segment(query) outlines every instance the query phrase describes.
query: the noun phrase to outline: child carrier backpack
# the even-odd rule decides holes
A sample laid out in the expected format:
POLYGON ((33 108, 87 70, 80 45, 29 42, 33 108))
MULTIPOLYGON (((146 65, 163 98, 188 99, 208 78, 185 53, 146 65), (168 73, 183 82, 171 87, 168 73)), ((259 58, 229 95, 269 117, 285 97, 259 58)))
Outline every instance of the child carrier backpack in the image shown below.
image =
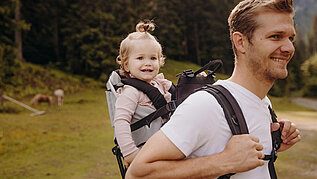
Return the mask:
MULTIPOLYGON (((215 74, 222 66, 222 60, 212 60, 196 72, 192 70, 186 70, 182 73, 177 75, 178 79, 176 86, 172 85, 171 89, 168 91, 172 93, 172 101, 167 103, 165 99, 158 89, 150 85, 143 81, 136 79, 126 78, 120 75, 118 70, 112 72, 106 85, 107 89, 106 94, 109 113, 112 126, 113 125, 115 106, 114 107, 117 95, 117 89, 126 84, 134 87, 145 93, 149 97, 156 109, 155 111, 151 108, 142 106, 138 106, 134 116, 135 120, 131 124, 132 137, 137 146, 143 145, 149 137, 155 133, 163 125, 160 121, 162 115, 165 119, 169 119, 169 117, 182 102, 191 94, 199 90, 204 90, 215 96, 217 100, 222 107, 226 118, 233 135, 244 134, 249 133, 243 114, 237 102, 228 90, 219 85, 213 85, 215 82, 215 74), (209 74, 206 77, 197 75, 207 69, 209 74), (211 67, 215 68, 212 70, 208 70, 211 67)), ((266 160, 270 160, 269 167, 271 178, 276 178, 276 175, 273 163, 277 157, 276 153, 281 143, 280 131, 276 131, 272 133, 273 145, 273 149, 271 155, 265 157, 266 160)), ((126 168, 123 164, 123 157, 114 135, 115 147, 112 148, 112 152, 116 157, 122 178, 125 179, 126 168)), ((275 112, 269 107, 273 122, 277 122, 275 112)), ((228 179, 232 174, 228 174, 218 178, 222 179, 228 179)))

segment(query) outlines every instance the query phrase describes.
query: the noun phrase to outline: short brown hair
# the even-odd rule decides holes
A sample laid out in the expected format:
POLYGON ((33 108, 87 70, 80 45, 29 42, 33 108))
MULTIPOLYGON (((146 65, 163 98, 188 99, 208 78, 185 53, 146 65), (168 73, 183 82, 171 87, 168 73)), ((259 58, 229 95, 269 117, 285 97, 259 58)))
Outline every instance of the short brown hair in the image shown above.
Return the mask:
POLYGON ((279 12, 288 13, 294 16, 293 0, 243 0, 233 9, 228 19, 229 28, 230 32, 230 37, 234 51, 235 55, 236 53, 236 49, 232 41, 232 36, 234 32, 239 32, 243 34, 248 38, 248 39, 250 43, 254 32, 258 27, 259 25, 256 21, 256 17, 260 12, 267 11, 279 12))

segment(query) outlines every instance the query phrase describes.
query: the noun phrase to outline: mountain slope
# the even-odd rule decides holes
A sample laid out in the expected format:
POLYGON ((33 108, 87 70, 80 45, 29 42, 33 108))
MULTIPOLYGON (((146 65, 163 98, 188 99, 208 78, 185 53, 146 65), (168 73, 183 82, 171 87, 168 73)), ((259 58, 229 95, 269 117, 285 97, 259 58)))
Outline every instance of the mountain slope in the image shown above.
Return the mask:
POLYGON ((317 0, 294 0, 294 4, 295 10, 296 11, 294 19, 295 19, 295 24, 298 25, 303 34, 304 35, 308 33, 310 29, 311 20, 314 15, 317 15, 317 0))

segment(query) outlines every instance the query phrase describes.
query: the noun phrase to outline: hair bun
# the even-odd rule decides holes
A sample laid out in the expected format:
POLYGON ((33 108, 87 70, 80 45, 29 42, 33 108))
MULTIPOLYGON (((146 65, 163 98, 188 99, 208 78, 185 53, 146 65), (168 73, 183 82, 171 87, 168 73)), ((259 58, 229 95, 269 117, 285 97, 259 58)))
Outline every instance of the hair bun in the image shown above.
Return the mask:
POLYGON ((146 22, 139 22, 136 26, 136 31, 139 32, 143 32, 154 31, 155 27, 154 23, 150 21, 146 22))

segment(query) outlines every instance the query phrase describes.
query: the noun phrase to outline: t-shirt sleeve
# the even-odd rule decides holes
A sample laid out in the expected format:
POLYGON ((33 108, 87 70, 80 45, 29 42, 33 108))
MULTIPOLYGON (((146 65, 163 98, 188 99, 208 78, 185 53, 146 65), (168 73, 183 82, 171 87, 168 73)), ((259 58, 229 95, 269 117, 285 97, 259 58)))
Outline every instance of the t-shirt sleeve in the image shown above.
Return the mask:
POLYGON ((197 150, 209 140, 211 139, 210 136, 216 136, 218 130, 216 126, 218 124, 216 116, 221 115, 221 110, 218 110, 221 108, 216 100, 212 95, 207 92, 199 91, 189 96, 176 110, 169 121, 161 129, 162 131, 179 150, 187 157, 193 152, 197 150))

